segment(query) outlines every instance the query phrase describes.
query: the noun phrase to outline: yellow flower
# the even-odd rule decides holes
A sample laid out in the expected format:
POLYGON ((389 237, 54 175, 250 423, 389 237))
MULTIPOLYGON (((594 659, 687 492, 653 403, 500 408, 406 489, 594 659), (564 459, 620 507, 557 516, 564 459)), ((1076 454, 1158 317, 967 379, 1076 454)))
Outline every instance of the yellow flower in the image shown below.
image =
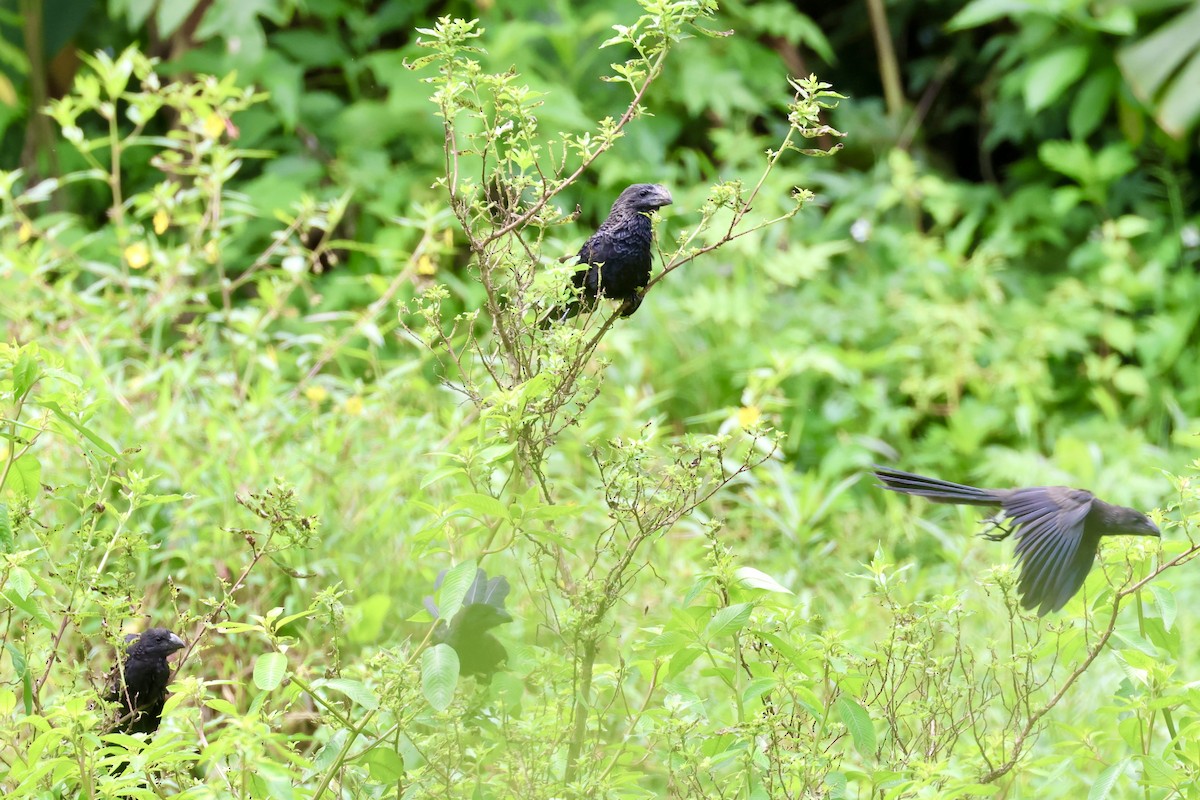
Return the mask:
POLYGON ((307 399, 314 404, 318 404, 326 400, 329 395, 328 391, 323 387, 318 385, 311 385, 306 388, 304 393, 307 399))
POLYGON ((18 238, 20 244, 24 244, 32 237, 33 231, 31 224, 27 221, 22 221, 18 229, 18 238))
POLYGON ((429 255, 423 253, 418 259, 416 270, 418 275, 425 276, 431 276, 437 273, 437 265, 429 255))
POLYGON ((760 409, 755 405, 740 407, 736 416, 741 427, 746 428, 754 427, 760 421, 761 415, 760 409))
POLYGON ((203 125, 203 133, 210 139, 217 139, 226 129, 225 118, 214 112, 208 115, 204 120, 203 125))
POLYGON ((166 231, 170 223, 170 218, 167 212, 160 208, 153 216, 153 227, 156 234, 161 235, 166 231))
POLYGON ((124 258, 129 267, 133 269, 144 269, 150 262, 150 251, 146 244, 142 242, 136 242, 124 248, 124 258))
POLYGON ((362 412, 364 407, 362 397, 355 395, 346 399, 344 403, 344 409, 346 413, 352 416, 359 416, 362 412))

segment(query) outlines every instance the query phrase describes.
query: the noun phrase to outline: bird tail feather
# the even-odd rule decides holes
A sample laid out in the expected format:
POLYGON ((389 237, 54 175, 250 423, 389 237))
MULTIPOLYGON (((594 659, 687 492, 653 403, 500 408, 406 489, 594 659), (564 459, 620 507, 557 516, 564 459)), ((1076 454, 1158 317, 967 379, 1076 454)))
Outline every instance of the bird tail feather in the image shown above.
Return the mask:
POLYGON ((874 467, 874 474, 882 481, 885 488, 898 492, 925 497, 935 502, 985 506, 1000 505, 1004 499, 994 491, 951 482, 907 472, 881 467, 874 467))

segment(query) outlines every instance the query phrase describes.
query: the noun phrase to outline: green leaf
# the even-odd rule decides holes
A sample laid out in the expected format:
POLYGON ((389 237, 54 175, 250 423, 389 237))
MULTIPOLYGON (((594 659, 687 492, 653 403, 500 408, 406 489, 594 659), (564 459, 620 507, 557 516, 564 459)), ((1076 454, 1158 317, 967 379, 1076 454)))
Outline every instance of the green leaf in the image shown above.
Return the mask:
POLYGON ((868 712, 852 698, 844 694, 837 699, 835 704, 842 722, 846 725, 856 749, 864 759, 869 759, 874 757, 876 746, 876 736, 874 727, 868 712))
POLYGON ((15 539, 11 525, 11 521, 6 503, 0 503, 0 553, 12 553, 15 545, 15 539))
POLYGON ((273 690, 281 684, 287 670, 287 658, 283 653, 275 652, 269 652, 259 656, 256 660, 253 672, 253 679, 255 684, 260 690, 267 691, 273 690))
POLYGON ((775 689, 778 684, 778 680, 773 677, 762 677, 751 680, 742 693, 742 700, 743 704, 749 704, 750 702, 775 689))
POLYGON ((708 641, 736 633, 746 624, 754 607, 754 603, 741 603, 722 608, 716 612, 706 626, 702 639, 708 641))
POLYGON ((27 570, 21 567, 13 567, 9 573, 7 583, 16 593, 23 600, 28 598, 35 588, 34 580, 27 570))
POLYGON ((828 788, 828 795, 829 800, 844 800, 847 796, 847 789, 848 783, 846 774, 841 772, 831 772, 825 776, 825 784, 828 788))
POLYGON ((198 4, 198 0, 177 0, 173 2, 159 3, 156 14, 157 35, 165 39, 169 38, 189 16, 198 4))
POLYGON ((448 708, 452 701, 459 675, 459 658, 453 648, 446 644, 439 644, 427 649, 421 656, 421 672, 422 694, 433 709, 440 712, 448 708))
POLYGON ((37 602, 38 598, 30 599, 20 597, 16 592, 0 591, 0 598, 24 612, 39 623, 43 629, 51 631, 58 629, 43 606, 43 602, 37 602))
POLYGON ((734 574, 744 586, 790 595, 794 593, 769 575, 755 568, 744 566, 738 568, 734 574))
POLYGON ((1089 55, 1088 48, 1082 45, 1076 45, 1056 49, 1031 64, 1024 75, 1024 94, 1026 106, 1029 112, 1035 113, 1045 108, 1058 99, 1066 89, 1077 81, 1083 74, 1087 66, 1089 55))
POLYGON ((465 596, 475 580, 478 568, 475 560, 471 559, 460 563, 447 571, 438 590, 437 597, 438 611, 441 619, 449 620, 453 618, 461 608, 465 596))
POLYGON ((379 707, 379 701, 372 691, 360 681, 348 679, 335 678, 318 682, 313 685, 318 686, 336 691, 346 696, 358 705, 368 710, 373 710, 379 707))
POLYGON ((1014 16, 1040 10, 1038 6, 1027 0, 972 0, 946 23, 946 30, 959 31, 987 24, 1005 17, 1014 16))
POLYGON ((97 434, 77 422, 55 402, 40 400, 39 405, 55 414, 57 418, 79 433, 112 458, 118 458, 119 454, 115 447, 97 434))
POLYGON ((1177 138, 1195 123, 1200 113, 1200 94, 1195 89, 1200 68, 1200 4, 1193 3, 1157 30, 1118 52, 1117 63, 1134 94, 1145 104, 1155 109, 1155 117, 1164 130, 1177 138))
POLYGON ((1084 139, 1093 133, 1104 119, 1110 109, 1114 93, 1118 85, 1117 77, 1113 70, 1107 68, 1088 77, 1074 97, 1069 114, 1068 123, 1072 138, 1076 140, 1084 139))
POLYGON ((367 764, 371 777, 375 780, 382 783, 394 783, 402 778, 405 773, 405 767, 403 757, 396 751, 382 746, 373 748, 361 760, 367 764))
POLYGON ((488 495, 471 493, 456 496, 455 501, 457 507, 477 512, 483 515, 498 517, 509 521, 510 515, 507 506, 498 500, 488 495))
POLYGON ((1142 774, 1144 780, 1153 787, 1176 789, 1183 777, 1178 769, 1174 767, 1161 758, 1154 756, 1144 756, 1141 760, 1143 769, 1142 774))
POLYGON ((426 473, 421 482, 421 488, 423 489, 439 481, 448 477, 460 474, 465 474, 465 470, 460 466, 455 464, 441 467, 435 470, 426 473))
POLYGON ((1200 91, 1195 90, 1200 84, 1200 52, 1198 52, 1189 61, 1167 90, 1160 102, 1155 116, 1161 127, 1174 138, 1181 139, 1200 119, 1200 91))
POLYGON ((1123 759, 1104 770, 1093 783, 1088 794, 1088 800, 1105 800, 1109 795, 1129 763, 1127 759, 1123 759))
POLYGON ((36 358, 31 354, 27 348, 21 348, 19 356, 16 363, 13 367, 13 397, 17 399, 23 398, 31 387, 35 384, 40 376, 39 364, 36 358))
POLYGON ((2 488, 10 490, 18 495, 30 499, 36 498, 40 494, 42 473, 40 463, 32 453, 27 452, 14 461, 8 475, 8 479, 2 488))
POLYGON ((1152 583, 1147 587, 1153 597, 1164 628, 1170 632, 1177 617, 1177 602, 1172 592, 1156 584, 1152 583))

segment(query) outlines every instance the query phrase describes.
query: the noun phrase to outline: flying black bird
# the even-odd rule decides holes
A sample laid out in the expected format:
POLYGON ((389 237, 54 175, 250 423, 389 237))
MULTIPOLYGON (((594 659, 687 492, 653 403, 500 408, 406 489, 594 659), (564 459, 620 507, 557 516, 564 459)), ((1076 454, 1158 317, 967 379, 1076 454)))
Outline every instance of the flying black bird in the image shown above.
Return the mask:
POLYGON ((1000 517, 1012 523, 1002 534, 981 534, 990 541, 999 541, 1015 533, 1017 541, 1015 551, 1020 567, 1018 590, 1023 608, 1037 608, 1039 616, 1061 609, 1082 586, 1093 563, 1102 535, 1160 535, 1160 529, 1142 512, 1101 501, 1088 491, 1059 486, 1006 489, 982 489, 877 466, 873 472, 889 490, 925 497, 935 502, 1000 507, 1000 517))
POLYGON ((115 721, 114 730, 124 733, 151 733, 158 729, 167 695, 166 689, 172 671, 166 659, 172 653, 186 646, 180 637, 163 628, 151 628, 139 635, 131 634, 125 637, 127 647, 124 659, 115 667, 110 675, 108 701, 117 704, 121 712, 115 721))
POLYGON ((650 280, 652 263, 651 247, 653 234, 649 213, 673 202, 670 192, 663 186, 655 184, 634 184, 625 189, 614 203, 607 218, 581 248, 578 257, 581 268, 573 276, 572 283, 579 296, 565 306, 552 309, 544 319, 543 324, 564 321, 594 307, 598 298, 603 297, 622 301, 620 313, 622 317, 632 315, 642 303, 642 293, 650 280))

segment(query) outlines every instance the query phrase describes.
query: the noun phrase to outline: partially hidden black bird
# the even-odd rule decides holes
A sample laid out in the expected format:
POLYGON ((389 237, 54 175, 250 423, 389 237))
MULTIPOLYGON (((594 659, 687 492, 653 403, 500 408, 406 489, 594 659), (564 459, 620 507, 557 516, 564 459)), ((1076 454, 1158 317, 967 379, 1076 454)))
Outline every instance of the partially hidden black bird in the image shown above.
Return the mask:
POLYGON ((1015 549, 1020 571, 1018 587, 1022 608, 1038 608, 1038 616, 1060 610, 1081 588, 1094 561, 1101 537, 1109 535, 1160 536, 1160 529, 1146 515, 1133 509, 1106 503, 1085 490, 1059 486, 1000 489, 978 488, 877 466, 873 471, 887 489, 928 499, 940 503, 1000 507, 999 518, 1009 522, 1008 528, 996 525, 1003 533, 982 533, 983 538, 997 542, 1015 534, 1017 543, 1015 549))
MULTIPOLYGON (((459 674, 465 676, 472 676, 488 684, 507 659, 507 650, 496 637, 489 632, 494 627, 512 622, 513 618, 505 608, 505 601, 511 586, 503 575, 488 580, 486 570, 477 569, 474 579, 464 596, 460 608, 449 621, 444 619, 432 595, 424 598, 425 606, 437 621, 432 639, 435 644, 444 643, 450 645, 459 657, 459 674)), ((444 570, 437 578, 435 589, 440 588, 446 574, 444 570)))
POLYGON ((625 189, 614 203, 607 218, 581 248, 577 256, 581 267, 573 276, 572 283, 578 297, 566 305, 552 309, 543 320, 543 326, 552 322, 562 322, 594 307, 598 298, 603 297, 621 301, 620 316, 631 316, 639 307, 651 275, 653 230, 649 213, 673 202, 670 192, 659 184, 634 184, 625 189))
POLYGON ((167 695, 166 690, 172 671, 166 659, 169 655, 186 646, 180 637, 164 628, 151 628, 140 634, 130 634, 125 637, 126 653, 110 674, 107 700, 117 705, 120 712, 114 723, 113 730, 124 733, 152 733, 158 728, 167 695))

